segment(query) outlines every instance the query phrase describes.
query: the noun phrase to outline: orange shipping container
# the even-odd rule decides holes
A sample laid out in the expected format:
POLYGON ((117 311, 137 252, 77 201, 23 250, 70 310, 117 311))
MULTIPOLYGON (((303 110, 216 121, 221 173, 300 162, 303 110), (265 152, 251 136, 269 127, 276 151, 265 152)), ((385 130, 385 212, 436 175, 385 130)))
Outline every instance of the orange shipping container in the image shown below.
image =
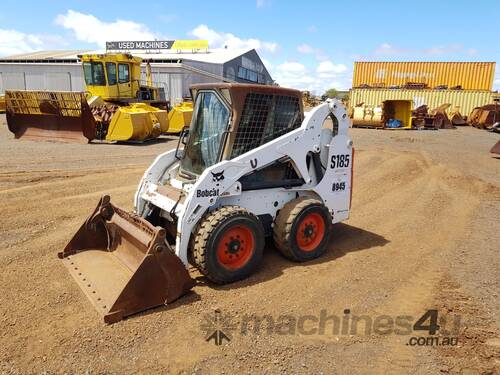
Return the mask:
POLYGON ((491 91, 492 87, 495 69, 495 62, 354 62, 353 84, 353 88, 366 84, 370 86, 388 87, 393 86, 402 86, 409 82, 424 83, 431 88, 442 85, 447 85, 449 88, 460 85, 465 90, 484 90, 491 91))

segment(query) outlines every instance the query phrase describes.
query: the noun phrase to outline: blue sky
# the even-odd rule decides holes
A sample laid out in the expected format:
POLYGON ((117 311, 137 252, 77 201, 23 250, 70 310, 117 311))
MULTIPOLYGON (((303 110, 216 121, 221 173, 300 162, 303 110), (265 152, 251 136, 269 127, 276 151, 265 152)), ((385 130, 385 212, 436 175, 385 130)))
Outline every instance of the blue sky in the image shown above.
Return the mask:
MULTIPOLYGON (((495 18, 500 12, 500 1, 430 1, 424 0, 412 2, 390 1, 357 1, 353 2, 300 0, 296 1, 274 0, 222 1, 146 1, 142 2, 132 1, 109 2, 103 1, 4 1, 0 10, 0 56, 43 49, 96 49, 102 47, 107 40, 190 39, 197 38, 209 40, 210 47, 255 47, 264 60, 274 79, 282 85, 321 92, 330 87, 346 89, 351 86, 353 61, 497 61, 500 55, 495 18)), ((495 76, 495 88, 500 88, 500 74, 495 76)))

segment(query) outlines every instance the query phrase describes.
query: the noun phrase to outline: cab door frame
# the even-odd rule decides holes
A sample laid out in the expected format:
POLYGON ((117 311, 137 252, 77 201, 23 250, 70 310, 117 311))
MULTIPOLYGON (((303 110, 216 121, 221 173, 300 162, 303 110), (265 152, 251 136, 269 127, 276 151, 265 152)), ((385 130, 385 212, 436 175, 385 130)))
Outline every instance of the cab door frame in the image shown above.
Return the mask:
POLYGON ((105 62, 105 68, 107 80, 108 96, 110 98, 119 98, 120 94, 118 82, 118 74, 117 67, 115 62, 111 62, 107 61, 109 62, 105 62), (110 73, 110 67, 113 66, 114 64, 114 78, 110 73))
POLYGON ((130 63, 122 62, 118 62, 117 66, 118 74, 118 93, 121 98, 131 98, 134 96, 132 92, 131 77, 131 67, 130 63))

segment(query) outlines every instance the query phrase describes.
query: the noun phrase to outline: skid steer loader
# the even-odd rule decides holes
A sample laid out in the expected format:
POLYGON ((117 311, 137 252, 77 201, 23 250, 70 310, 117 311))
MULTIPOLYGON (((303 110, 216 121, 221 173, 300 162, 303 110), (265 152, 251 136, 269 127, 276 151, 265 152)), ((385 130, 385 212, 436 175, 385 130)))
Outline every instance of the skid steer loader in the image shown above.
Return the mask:
POLYGON ((195 285, 186 268, 190 262, 214 283, 228 283, 245 278, 255 271, 261 261, 266 236, 272 237, 280 253, 293 261, 303 262, 320 256, 327 250, 331 224, 346 220, 349 216, 352 188, 353 146, 348 134, 349 120, 341 103, 334 99, 316 107, 304 115, 300 91, 271 86, 217 83, 192 86, 194 112, 190 130, 182 133, 177 148, 159 155, 143 175, 135 195, 135 212, 128 213, 113 205, 108 195, 102 198, 93 212, 59 255, 81 287, 107 322, 112 323, 137 312, 173 301, 189 291, 195 285))
POLYGON ((146 82, 141 82, 141 67, 142 59, 128 54, 109 54, 88 54, 80 55, 87 92, 59 92, 14 90, 7 90, 5 95, 7 123, 10 131, 14 133, 15 138, 86 143, 95 139, 108 142, 123 141, 131 141, 140 142, 158 137, 163 133, 177 132, 191 121, 192 103, 188 102, 178 103, 169 110, 169 104, 165 99, 163 90, 153 86, 149 61, 146 65, 146 82))

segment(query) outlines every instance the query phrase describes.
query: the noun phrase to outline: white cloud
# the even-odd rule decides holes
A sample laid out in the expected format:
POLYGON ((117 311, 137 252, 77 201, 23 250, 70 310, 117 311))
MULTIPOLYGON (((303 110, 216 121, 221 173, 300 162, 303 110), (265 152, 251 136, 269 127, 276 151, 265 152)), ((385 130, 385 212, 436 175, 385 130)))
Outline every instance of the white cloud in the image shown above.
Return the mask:
POLYGON ((5 56, 30 52, 38 50, 55 48, 67 45, 62 38, 56 35, 38 34, 29 34, 10 29, 0 29, 0 56, 5 56))
POLYGON ((406 52, 407 50, 401 48, 397 48, 388 43, 382 43, 380 46, 376 47, 374 51, 373 51, 375 55, 387 55, 402 54, 406 52))
POLYGON ((288 87, 299 88, 300 89, 313 82, 314 78, 309 75, 309 72, 305 65, 297 62, 290 61, 286 61, 276 66, 273 70, 273 78, 282 86, 288 87))
POLYGON ((328 64, 322 62, 313 70, 301 63, 293 61, 286 61, 283 63, 275 66, 272 70, 272 75, 278 84, 285 87, 290 87, 302 90, 308 90, 318 95, 322 94, 328 89, 333 87, 340 90, 349 88, 351 78, 345 66, 341 64, 333 64, 330 60, 328 64))
POLYGON ((372 56, 363 56, 368 58, 372 57, 391 56, 412 56, 419 57, 423 55, 426 56, 436 56, 461 53, 463 54, 472 55, 478 52, 472 48, 465 50, 461 44, 456 43, 442 46, 433 46, 426 48, 419 49, 415 48, 404 48, 393 45, 389 43, 383 43, 373 50, 372 56))
POLYGON ((59 14, 55 20, 56 24, 73 31, 77 40, 97 44, 101 47, 104 47, 106 41, 121 40, 152 40, 161 38, 161 36, 151 31, 146 25, 130 21, 118 19, 113 22, 106 22, 99 19, 91 14, 86 14, 71 10, 67 10, 66 14, 59 14))
POLYGON ((341 64, 335 64, 331 61, 329 60, 325 60, 327 61, 321 61, 316 70, 317 73, 324 74, 333 74, 342 73, 347 71, 347 67, 345 65, 341 64))
POLYGON ((268 71, 272 70, 274 67, 274 66, 270 61, 263 57, 261 57, 261 59, 265 66, 268 71))
POLYGON ((298 46, 297 47, 297 51, 304 54, 309 54, 314 53, 315 49, 309 45, 307 44, 302 44, 298 46))
POLYGON ((189 32, 189 34, 199 39, 208 40, 210 48, 222 48, 226 47, 231 49, 252 48, 273 53, 278 50, 278 43, 267 41, 263 41, 254 38, 242 39, 231 33, 219 32, 214 30, 203 24, 201 24, 189 32))
POLYGON ((440 55, 452 53, 462 52, 463 50, 463 46, 459 44, 449 44, 451 45, 440 46, 436 46, 428 48, 423 49, 422 52, 427 55, 440 55))
POLYGON ((302 64, 297 62, 293 62, 285 61, 284 63, 277 65, 276 70, 281 73, 286 75, 293 74, 302 74, 307 72, 307 68, 302 64))
POLYGON ((470 56, 476 56, 478 54, 478 50, 474 48, 470 48, 467 50, 467 54, 470 56))
POLYGON ((500 90, 500 73, 496 73, 495 76, 493 84, 493 90, 500 90))
POLYGON ((309 45, 304 43, 297 46, 297 50, 299 53, 306 54, 314 54, 317 60, 323 61, 322 60, 327 60, 327 57, 325 53, 322 49, 318 48, 315 48, 309 45))
POLYGON ((279 45, 275 42, 263 42, 262 41, 263 49, 273 53, 277 51, 279 47, 279 45))
POLYGON ((159 17, 158 18, 161 22, 166 23, 170 23, 174 21, 178 18, 176 14, 161 14, 157 16, 159 17))

